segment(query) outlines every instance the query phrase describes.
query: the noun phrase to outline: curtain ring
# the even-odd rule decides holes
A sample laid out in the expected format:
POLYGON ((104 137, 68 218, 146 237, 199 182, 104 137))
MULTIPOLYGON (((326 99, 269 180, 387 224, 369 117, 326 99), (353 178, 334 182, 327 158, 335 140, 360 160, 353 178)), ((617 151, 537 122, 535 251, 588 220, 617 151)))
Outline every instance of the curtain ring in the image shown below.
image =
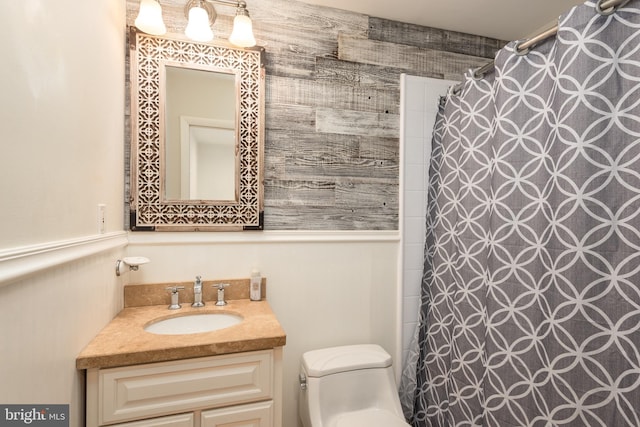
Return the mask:
POLYGON ((619 8, 624 7, 631 0, 625 0, 621 2, 617 5, 611 6, 605 9, 603 9, 602 4, 608 0, 598 0, 595 6, 596 11, 599 15, 603 16, 607 16, 611 15, 616 12, 619 8))
POLYGON ((496 62, 492 61, 484 65, 477 68, 473 70, 471 74, 471 78, 475 81, 477 81, 481 80, 485 78, 487 73, 495 69, 495 63, 496 62))
MULTIPOLYGON (((486 66, 484 67, 479 67, 474 70, 473 69, 473 73, 471 73, 471 78, 476 81, 482 80, 487 75, 487 71, 483 70, 487 68, 486 66)), ((490 69, 493 67, 489 68, 490 69)))
POLYGON ((531 46, 524 49, 520 49, 522 48, 520 46, 525 42, 517 42, 514 48, 515 52, 515 55, 520 56, 524 56, 528 55, 534 46, 531 46))

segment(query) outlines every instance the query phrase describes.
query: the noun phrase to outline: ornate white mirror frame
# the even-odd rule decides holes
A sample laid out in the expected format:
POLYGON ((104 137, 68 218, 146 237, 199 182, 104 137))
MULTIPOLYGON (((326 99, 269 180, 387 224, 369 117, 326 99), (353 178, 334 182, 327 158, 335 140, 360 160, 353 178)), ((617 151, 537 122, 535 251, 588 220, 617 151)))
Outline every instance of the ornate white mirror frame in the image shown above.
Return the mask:
POLYGON ((130 226, 133 231, 222 231, 259 230, 263 228, 264 89, 265 85, 264 48, 244 49, 148 35, 131 28, 130 37, 131 89, 131 205, 130 226), (162 89, 163 68, 165 64, 178 65, 188 68, 219 70, 230 70, 236 74, 240 98, 236 100, 238 167, 239 186, 236 200, 167 200, 164 191, 164 155, 165 151, 164 104, 162 89))

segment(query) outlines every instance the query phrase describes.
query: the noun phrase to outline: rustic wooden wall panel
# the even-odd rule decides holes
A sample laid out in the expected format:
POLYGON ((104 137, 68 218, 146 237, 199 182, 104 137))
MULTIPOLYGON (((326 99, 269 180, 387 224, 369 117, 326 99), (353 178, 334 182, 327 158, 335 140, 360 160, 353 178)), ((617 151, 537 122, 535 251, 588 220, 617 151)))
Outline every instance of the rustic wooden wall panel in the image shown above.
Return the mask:
POLYGON ((448 79, 460 79, 466 70, 473 68, 477 68, 491 61, 486 58, 478 57, 432 49, 360 38, 342 33, 339 37, 339 59, 383 66, 392 66, 409 71, 417 70, 441 74, 448 79))
POLYGON ((493 59, 498 50, 502 48, 508 42, 500 40, 456 32, 393 21, 372 17, 369 21, 369 39, 443 51, 493 59))
POLYGON ((354 180, 347 180, 345 181, 339 181, 336 190, 336 204, 339 206, 351 207, 352 206, 367 207, 372 209, 389 210, 394 209, 398 202, 398 193, 395 189, 395 184, 386 184, 383 182, 366 182, 354 180))
POLYGON ((318 205, 333 206, 336 202, 336 185, 334 181, 314 181, 310 180, 304 181, 299 179, 297 180, 270 180, 267 187, 271 195, 269 202, 269 207, 272 208, 284 206, 304 206, 308 205, 308 199, 314 199, 318 205))
MULTIPOLYGON (((396 67, 385 67, 378 65, 347 61, 330 58, 317 58, 314 79, 321 81, 328 81, 334 84, 351 85, 363 88, 385 88, 393 90, 399 97, 398 86, 401 74, 409 70, 404 70, 396 67)), ((419 70, 410 70, 414 75, 433 78, 444 79, 443 74, 434 73, 426 71, 421 73, 419 70)))
MULTIPOLYGON (((266 108, 265 127, 267 131, 267 139, 271 130, 285 130, 293 133, 315 131, 315 109, 311 106, 287 104, 269 103, 269 107, 266 108)), ((277 141, 274 141, 274 145, 277 145, 277 141)))
POLYGON ((326 226, 329 224, 350 224, 350 228, 342 228, 342 230, 388 230, 387 222, 398 223, 398 212, 397 207, 389 209, 373 209, 369 207, 353 206, 344 208, 336 205, 330 209, 322 206, 295 205, 293 206, 279 206, 270 208, 272 215, 271 219, 272 229, 291 230, 291 223, 304 220, 304 224, 298 229, 313 230, 339 229, 326 226))
MULTIPOLYGON (((436 78, 459 79, 467 69, 484 65, 505 42, 475 36, 391 21, 340 10, 315 6, 293 0, 247 0, 258 43, 266 48, 265 197, 265 230, 394 230, 398 228, 399 178, 399 133, 400 75, 404 73, 436 78)), ((171 33, 181 33, 186 25, 183 8, 186 0, 161 0, 166 23, 171 33)), ((218 17, 213 29, 216 34, 229 34, 235 9, 216 5, 218 17)), ((127 0, 128 24, 132 25, 138 10, 138 0, 127 0)))
POLYGON ((324 108, 317 108, 316 113, 316 130, 320 133, 334 133, 350 135, 359 135, 377 137, 395 137, 399 135, 399 116, 396 105, 393 111, 384 110, 384 112, 376 113, 352 110, 344 110, 324 108))
POLYGON ((305 79, 297 79, 285 77, 271 76, 266 78, 269 88, 266 102, 278 104, 310 105, 316 107, 322 107, 342 109, 354 109, 360 111, 378 111, 392 109, 396 109, 399 104, 399 94, 397 89, 378 87, 362 87, 358 85, 339 84, 328 81, 324 81, 305 79))
POLYGON ((384 180, 388 183, 394 184, 397 177, 398 169, 396 161, 390 161, 361 158, 354 158, 347 160, 342 156, 339 156, 332 153, 322 153, 318 152, 313 154, 299 155, 294 154, 287 156, 287 162, 286 169, 287 175, 300 179, 306 178, 315 180, 323 178, 330 178, 334 179, 338 177, 359 178, 362 180, 374 182, 384 180))

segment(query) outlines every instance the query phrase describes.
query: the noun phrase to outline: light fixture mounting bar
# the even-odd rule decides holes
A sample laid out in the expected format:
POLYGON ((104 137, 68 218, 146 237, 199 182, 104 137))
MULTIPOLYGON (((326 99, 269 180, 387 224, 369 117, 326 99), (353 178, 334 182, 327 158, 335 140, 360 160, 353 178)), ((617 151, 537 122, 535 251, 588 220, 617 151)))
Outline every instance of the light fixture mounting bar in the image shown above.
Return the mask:
POLYGON ((206 10, 209 17, 209 21, 212 26, 217 18, 217 13, 212 4, 220 4, 224 5, 233 6, 240 10, 244 11, 247 16, 248 12, 246 8, 246 2, 241 0, 188 0, 184 7, 184 13, 188 20, 189 11, 192 7, 197 6, 201 7, 206 10))
POLYGON ((204 0, 205 2, 210 3, 215 3, 233 6, 246 9, 246 2, 241 0, 240 1, 232 0, 204 0))

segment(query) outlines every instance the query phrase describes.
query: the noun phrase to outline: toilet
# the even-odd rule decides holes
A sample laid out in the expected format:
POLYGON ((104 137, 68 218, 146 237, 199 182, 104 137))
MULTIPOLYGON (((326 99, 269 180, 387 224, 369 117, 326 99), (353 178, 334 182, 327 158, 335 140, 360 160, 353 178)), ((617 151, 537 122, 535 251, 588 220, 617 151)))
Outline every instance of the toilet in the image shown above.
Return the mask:
POLYGON ((299 414, 304 427, 405 427, 409 426, 404 419, 393 373, 391 356, 378 345, 365 344, 335 347, 310 351, 303 354, 301 364, 299 406, 299 414))

